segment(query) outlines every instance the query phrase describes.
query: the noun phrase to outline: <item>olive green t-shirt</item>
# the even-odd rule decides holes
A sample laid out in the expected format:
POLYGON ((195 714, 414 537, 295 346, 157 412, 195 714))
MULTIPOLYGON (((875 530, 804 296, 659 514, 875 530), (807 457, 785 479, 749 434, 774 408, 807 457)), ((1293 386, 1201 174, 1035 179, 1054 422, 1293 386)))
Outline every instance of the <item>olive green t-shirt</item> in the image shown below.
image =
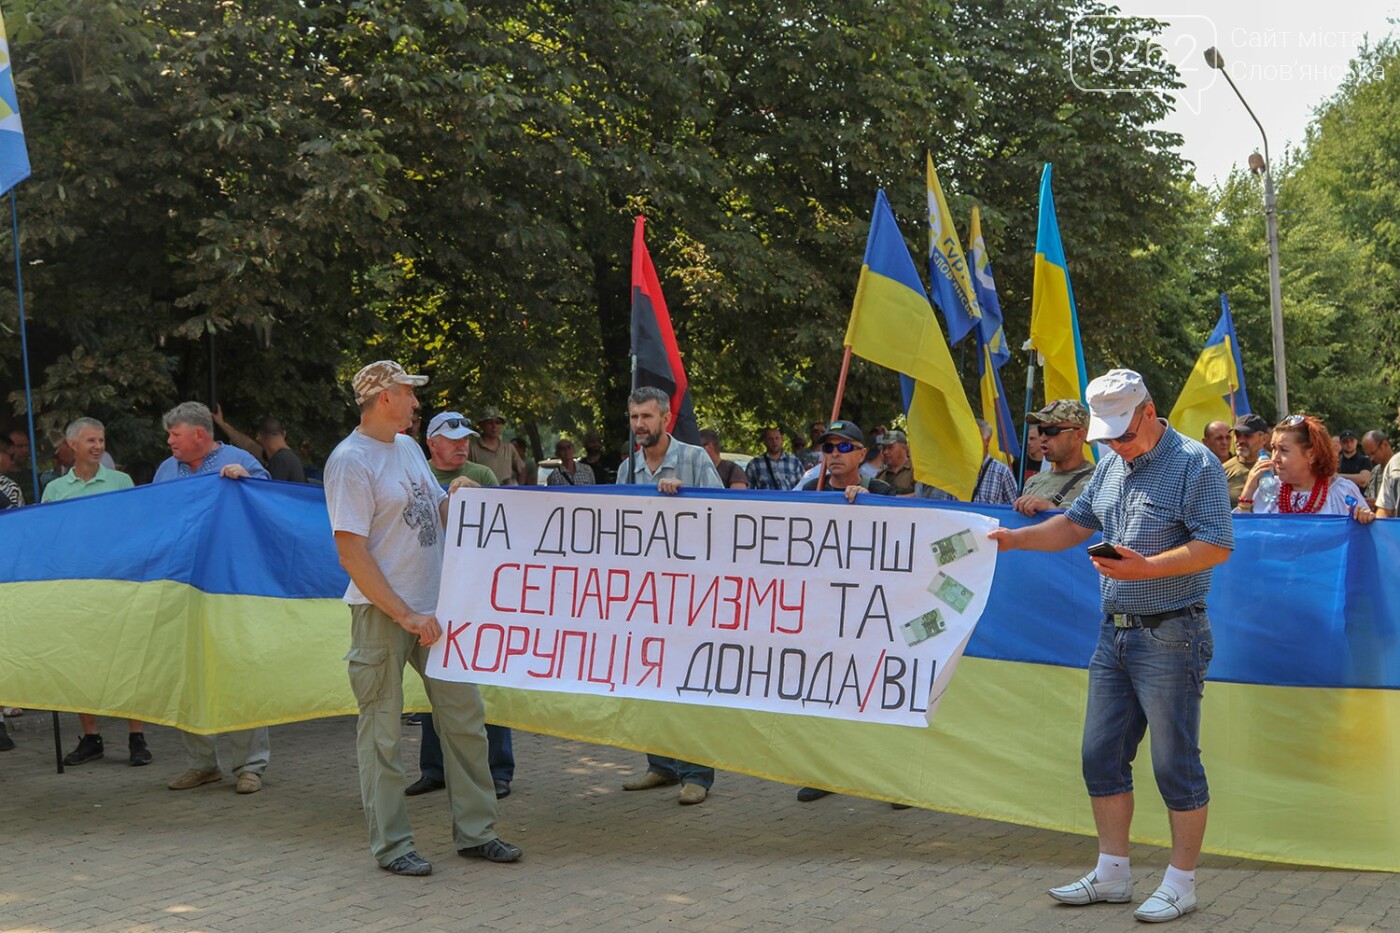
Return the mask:
POLYGON ((466 476, 484 487, 488 486, 493 487, 499 485, 496 476, 492 470, 484 465, 468 461, 460 468, 454 471, 439 470, 432 462, 428 461, 429 468, 440 484, 446 486, 450 484, 452 480, 459 476, 466 476))
POLYGON ((1083 492, 1094 472, 1094 464, 1086 463, 1077 471, 1058 473, 1051 471, 1042 471, 1027 478, 1022 495, 1033 495, 1050 501, 1057 508, 1067 508, 1083 492))

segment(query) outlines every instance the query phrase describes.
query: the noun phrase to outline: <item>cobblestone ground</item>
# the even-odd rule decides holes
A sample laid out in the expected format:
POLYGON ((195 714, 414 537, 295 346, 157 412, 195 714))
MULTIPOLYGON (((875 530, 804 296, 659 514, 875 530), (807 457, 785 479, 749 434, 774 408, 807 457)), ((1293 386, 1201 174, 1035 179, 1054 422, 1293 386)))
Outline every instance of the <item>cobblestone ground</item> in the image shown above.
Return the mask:
MULTIPOLYGON (((515 738, 518 766, 513 795, 501 802, 500 834, 527 851, 513 866, 462 860, 452 851, 445 794, 429 794, 409 802, 421 852, 436 864, 429 878, 399 878, 379 870, 367 852, 353 753, 353 720, 334 719, 274 728, 272 762, 263 792, 239 797, 231 780, 177 793, 164 787, 184 766, 177 732, 151 727, 152 766, 128 767, 123 722, 103 720, 110 757, 55 775, 49 715, 31 712, 10 724, 18 749, 0 755, 3 818, 0 834, 0 931, 235 931, 640 930, 1039 931, 1136 929, 1131 905, 1058 906, 1043 891, 1082 874, 1095 852, 1087 838, 836 796, 803 805, 788 786, 722 772, 707 803, 678 807, 674 788, 624 794, 619 785, 645 767, 642 755, 521 732, 515 738)), ((1314 869, 1208 856, 1200 869, 1201 909, 1173 924, 1173 930, 1338 931, 1400 929, 1400 875, 1314 869)), ((1139 901, 1154 888, 1168 857, 1164 850, 1139 847, 1133 855, 1139 901)), ((65 752, 77 741, 76 717, 63 716, 65 752)), ((405 756, 416 762, 417 728, 405 725, 405 756)))

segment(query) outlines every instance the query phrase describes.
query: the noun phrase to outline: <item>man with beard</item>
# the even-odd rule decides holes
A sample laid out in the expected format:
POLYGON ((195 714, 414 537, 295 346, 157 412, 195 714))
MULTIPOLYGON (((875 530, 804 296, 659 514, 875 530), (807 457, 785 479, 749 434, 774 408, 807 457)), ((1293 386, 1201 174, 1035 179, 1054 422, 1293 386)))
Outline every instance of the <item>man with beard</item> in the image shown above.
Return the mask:
POLYGON ((1261 416, 1251 413, 1238 417, 1233 429, 1236 442, 1236 455, 1225 461, 1222 466, 1226 474, 1232 508, 1237 506, 1249 474, 1269 442, 1272 428, 1261 416))
MULTIPOLYGON (((705 449, 679 441, 664 430, 669 417, 670 401, 665 392, 655 387, 639 387, 630 394, 628 404, 631 430, 640 449, 634 453, 631 463, 620 467, 617 482, 621 484, 655 485, 660 493, 676 496, 684 487, 724 488, 719 476, 705 449)), ((643 790, 680 783, 679 804, 692 805, 705 801, 714 779, 714 768, 648 753, 648 771, 640 777, 624 784, 624 791, 643 790)))

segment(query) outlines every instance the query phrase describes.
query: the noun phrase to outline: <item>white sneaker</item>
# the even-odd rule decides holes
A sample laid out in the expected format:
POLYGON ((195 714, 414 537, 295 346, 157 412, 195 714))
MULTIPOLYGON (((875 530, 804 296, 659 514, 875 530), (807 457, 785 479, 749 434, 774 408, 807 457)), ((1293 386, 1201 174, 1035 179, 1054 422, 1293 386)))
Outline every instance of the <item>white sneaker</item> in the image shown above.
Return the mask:
POLYGON ((1078 906, 1100 902, 1113 903, 1126 903, 1131 900, 1133 883, 1131 878, 1123 881, 1107 882, 1098 881, 1096 869, 1071 884, 1049 889, 1048 894, 1061 903, 1078 906))
POLYGON ((1162 885, 1133 913, 1137 920, 1147 922, 1164 922, 1176 919, 1196 909, 1197 899, 1194 892, 1182 895, 1166 885, 1162 885))

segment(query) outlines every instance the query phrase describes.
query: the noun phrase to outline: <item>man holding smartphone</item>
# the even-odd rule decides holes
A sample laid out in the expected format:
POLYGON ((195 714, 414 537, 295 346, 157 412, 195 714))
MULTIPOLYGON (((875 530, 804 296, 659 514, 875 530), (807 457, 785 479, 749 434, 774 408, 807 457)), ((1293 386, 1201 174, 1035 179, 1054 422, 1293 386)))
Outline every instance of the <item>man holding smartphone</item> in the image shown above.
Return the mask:
POLYGON ((998 528, 989 534, 1002 550, 1022 549, 1055 551, 1081 544, 1098 531, 1117 557, 1101 549, 1089 557, 1101 576, 1102 616, 1098 643, 1089 668, 1089 691, 1082 750, 1083 772, 1093 809, 1100 846, 1097 867, 1074 883, 1049 890, 1063 904, 1128 903, 1133 895, 1128 842, 1133 809, 1132 760, 1147 729, 1152 730, 1153 773, 1169 813, 1173 854, 1161 886, 1134 912, 1139 921, 1169 921, 1196 909, 1195 870, 1204 834, 1209 794, 1199 748, 1200 702, 1214 644, 1204 605, 1214 566, 1226 560, 1234 545, 1228 488, 1220 460, 1200 443, 1182 436, 1161 419, 1139 373, 1115 369, 1091 382, 1085 391, 1090 411, 1087 440, 1106 443, 1112 451, 1099 463, 1086 489, 1064 514, 1022 529, 998 528))

